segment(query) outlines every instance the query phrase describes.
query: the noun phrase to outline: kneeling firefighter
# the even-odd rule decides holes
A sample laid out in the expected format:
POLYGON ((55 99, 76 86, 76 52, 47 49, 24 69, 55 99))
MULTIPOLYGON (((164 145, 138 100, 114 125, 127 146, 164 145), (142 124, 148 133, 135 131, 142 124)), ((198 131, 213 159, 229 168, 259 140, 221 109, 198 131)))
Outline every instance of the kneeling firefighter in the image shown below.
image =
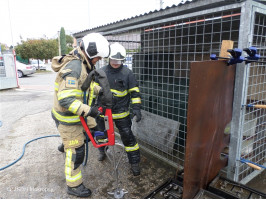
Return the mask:
MULTIPOLYGON (((105 66, 100 69, 105 72, 108 79, 111 91, 113 94, 112 116, 115 124, 118 129, 121 136, 121 139, 125 147, 133 175, 136 176, 140 175, 140 169, 139 165, 140 159, 140 155, 139 146, 131 129, 132 122, 130 117, 129 106, 131 101, 131 108, 132 106, 133 113, 136 117, 136 122, 139 122, 141 119, 141 102, 140 93, 139 89, 138 84, 131 70, 127 67, 123 65, 123 63, 126 57, 126 51, 124 47, 118 43, 113 43, 110 47, 109 65, 105 66)), ((104 131, 104 121, 102 115, 96 118, 98 126, 100 131, 104 131)), ((99 150, 99 155, 98 160, 103 161, 106 157, 103 146, 99 150)), ((101 98, 99 98, 99 105, 101 102, 101 98)))
POLYGON ((80 46, 76 48, 67 55, 54 57, 52 60, 52 68, 57 74, 55 82, 54 105, 52 112, 52 116, 55 122, 63 142, 61 151, 66 152, 65 163, 65 174, 67 186, 67 193, 73 195, 81 197, 86 197, 91 195, 91 191, 83 185, 81 170, 80 166, 83 161, 85 153, 85 147, 84 143, 85 137, 79 116, 87 118, 88 127, 92 130, 97 130, 97 125, 94 118, 98 115, 98 107, 89 107, 84 100, 85 99, 89 98, 89 95, 97 95, 101 88, 98 86, 90 87, 85 85, 89 73, 95 69, 95 65, 97 61, 104 57, 108 57, 110 52, 108 41, 103 36, 98 33, 92 33, 83 37, 80 46), (94 90, 94 94, 92 93, 92 89, 94 90), (86 87, 86 90, 81 90, 86 87))

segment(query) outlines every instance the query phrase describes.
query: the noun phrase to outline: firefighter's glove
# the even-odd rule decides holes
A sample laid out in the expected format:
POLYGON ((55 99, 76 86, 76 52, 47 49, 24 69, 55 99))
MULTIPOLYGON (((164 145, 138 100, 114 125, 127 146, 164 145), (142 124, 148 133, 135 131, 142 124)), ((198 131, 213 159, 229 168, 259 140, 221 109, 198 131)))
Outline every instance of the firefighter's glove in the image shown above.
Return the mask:
POLYGON ((140 109, 133 109, 133 115, 136 116, 136 122, 139 122, 140 121, 142 117, 140 109))
POLYGON ((89 116, 95 118, 99 115, 100 115, 100 111, 99 111, 97 106, 93 106, 93 108, 92 106, 87 116, 89 116))

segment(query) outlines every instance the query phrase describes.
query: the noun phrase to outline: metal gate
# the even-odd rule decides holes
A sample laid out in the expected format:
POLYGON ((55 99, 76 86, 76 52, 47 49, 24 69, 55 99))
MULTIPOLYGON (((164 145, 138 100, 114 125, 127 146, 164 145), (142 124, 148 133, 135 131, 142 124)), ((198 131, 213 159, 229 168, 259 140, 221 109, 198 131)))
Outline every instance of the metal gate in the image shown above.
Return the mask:
MULTIPOLYGON (((257 63, 258 64, 251 64, 247 65, 243 64, 238 64, 237 75, 235 90, 235 98, 233 116, 231 131, 231 139, 229 157, 228 174, 227 172, 228 177, 245 184, 261 172, 249 167, 245 164, 238 161, 241 157, 264 166, 266 162, 265 158, 266 150, 266 113, 265 109, 257 109, 246 107, 245 105, 250 104, 255 105, 259 104, 266 105, 266 73, 265 69, 266 65, 257 63)), ((262 56, 266 56, 266 7, 253 1, 247 1, 242 7, 241 21, 243 21, 240 31, 239 48, 245 48, 251 46, 258 48, 258 53, 262 56)))

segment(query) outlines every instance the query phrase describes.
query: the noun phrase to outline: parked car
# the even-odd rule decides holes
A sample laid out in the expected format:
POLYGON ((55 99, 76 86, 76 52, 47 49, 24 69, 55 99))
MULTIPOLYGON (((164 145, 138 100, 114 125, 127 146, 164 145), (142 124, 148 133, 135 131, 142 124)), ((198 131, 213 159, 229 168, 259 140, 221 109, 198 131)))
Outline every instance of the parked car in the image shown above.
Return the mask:
POLYGON ((36 72, 36 68, 35 67, 31 65, 27 65, 19 62, 17 61, 16 60, 16 65, 18 77, 20 78, 24 76, 31 75, 29 74, 34 74, 36 72))
POLYGON ((30 64, 36 68, 36 69, 45 70, 46 70, 46 66, 45 66, 43 61, 39 60, 39 66, 38 64, 38 60, 32 60, 31 59, 30 64))
POLYGON ((0 66, 4 66, 3 57, 0 52, 0 66))
POLYGON ((1 54, 1 51, 0 53, 0 77, 6 77, 6 72, 4 64, 3 57, 1 54))

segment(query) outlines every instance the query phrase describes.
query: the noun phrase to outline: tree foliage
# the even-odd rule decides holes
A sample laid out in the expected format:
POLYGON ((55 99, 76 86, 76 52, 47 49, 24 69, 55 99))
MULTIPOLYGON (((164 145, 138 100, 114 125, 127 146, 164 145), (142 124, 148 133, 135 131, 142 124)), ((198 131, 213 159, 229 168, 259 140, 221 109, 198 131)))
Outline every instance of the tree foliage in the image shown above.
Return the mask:
POLYGON ((66 39, 67 51, 66 53, 69 53, 72 49, 73 51, 73 45, 72 47, 73 43, 73 39, 74 40, 72 36, 68 35, 66 35, 66 39))
POLYGON ((56 40, 54 39, 47 39, 49 40, 43 39, 29 39, 26 41, 22 41, 22 44, 18 44, 15 48, 17 54, 21 56, 21 58, 26 59, 31 59, 29 58, 38 59, 50 59, 57 55, 58 55, 58 44, 56 40))
POLYGON ((6 49, 5 45, 3 44, 1 44, 1 51, 5 51, 6 49))
POLYGON ((66 44, 68 47, 72 47, 73 41, 73 37, 69 35, 66 35, 66 44))
MULTIPOLYGON (((21 41, 21 44, 18 44, 15 48, 17 56, 18 55, 23 59, 41 59, 39 60, 48 59, 52 59, 53 57, 58 55, 58 39, 27 39, 27 41, 21 41)), ((73 49, 72 45, 73 41, 73 37, 68 35, 65 35, 65 53, 62 52, 62 55, 68 53, 73 49)), ((62 29, 62 32, 64 36, 64 29, 62 29)), ((62 42, 61 40, 61 44, 62 46, 62 42)), ((62 51, 62 47, 61 45, 61 49, 62 51)), ((61 37, 61 32, 60 35, 61 37)))
POLYGON ((65 31, 63 27, 61 27, 60 34, 60 43, 61 51, 61 55, 65 55, 67 53, 66 38, 65 31))

